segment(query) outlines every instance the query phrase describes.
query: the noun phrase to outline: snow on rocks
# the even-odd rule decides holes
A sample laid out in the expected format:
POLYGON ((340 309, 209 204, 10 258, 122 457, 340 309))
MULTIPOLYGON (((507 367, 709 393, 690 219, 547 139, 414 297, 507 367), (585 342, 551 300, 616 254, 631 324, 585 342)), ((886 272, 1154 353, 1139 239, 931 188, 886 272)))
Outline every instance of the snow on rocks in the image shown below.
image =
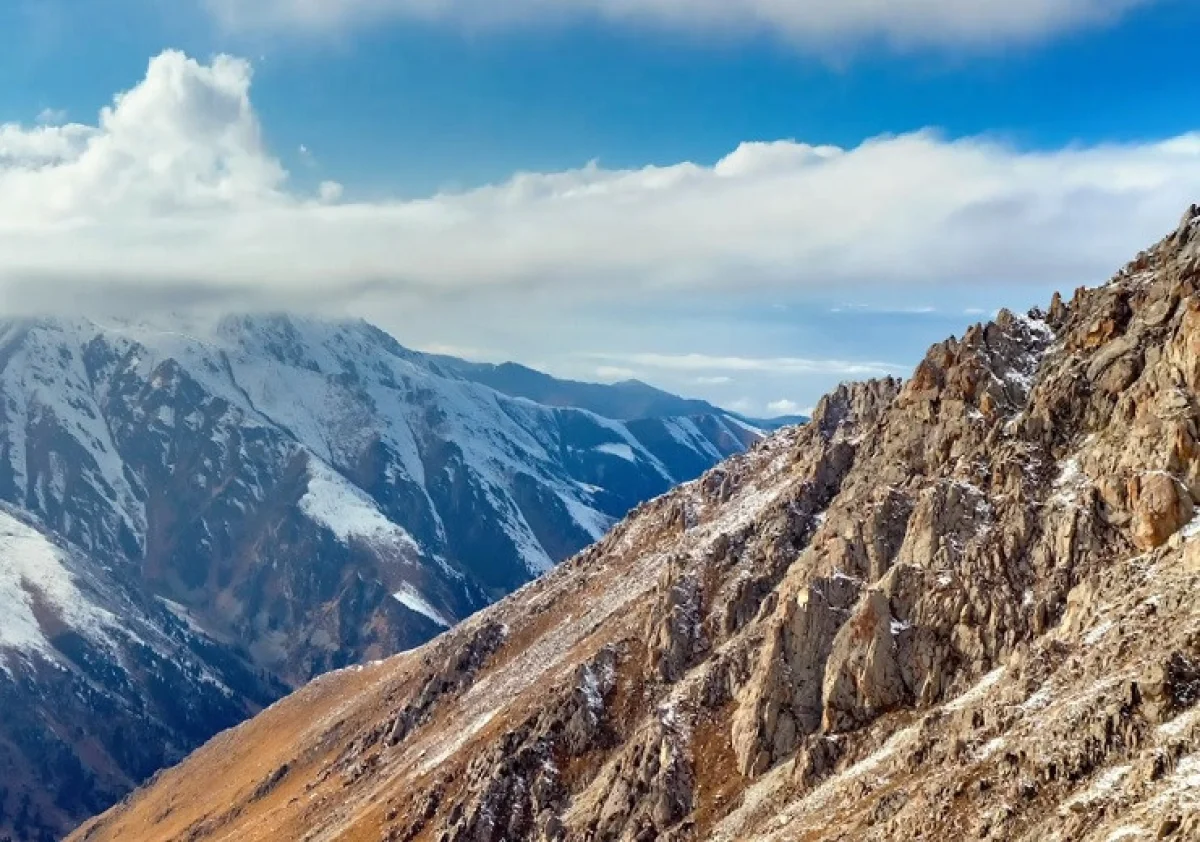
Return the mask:
POLYGON ((422 596, 420 592, 410 584, 404 583, 399 590, 392 596, 399 602, 407 608, 426 617, 444 628, 449 628, 453 623, 422 596))
POLYGON ((56 621, 97 642, 103 642, 118 623, 111 613, 95 605, 81 589, 66 565, 65 552, 55 545, 43 534, 0 509, 0 648, 28 653, 35 652, 50 658, 56 657, 45 627, 47 621, 56 621))
POLYGON ((379 543, 388 543, 408 550, 415 554, 419 552, 419 546, 406 531, 386 517, 372 498, 316 457, 309 459, 309 479, 306 492, 300 501, 300 509, 309 518, 333 532, 342 543, 356 539, 379 543))

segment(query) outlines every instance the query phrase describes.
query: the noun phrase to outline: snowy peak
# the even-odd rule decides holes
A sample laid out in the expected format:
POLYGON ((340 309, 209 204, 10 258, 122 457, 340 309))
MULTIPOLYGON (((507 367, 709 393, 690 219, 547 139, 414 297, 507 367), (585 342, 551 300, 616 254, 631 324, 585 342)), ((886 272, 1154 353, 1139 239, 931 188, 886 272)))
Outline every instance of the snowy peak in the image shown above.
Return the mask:
MULTIPOLYGON (((192 834, 195 839, 359 838, 566 842, 609 840, 829 840, 971 839, 1088 841, 1200 839, 1200 516, 1200 267, 1194 209, 1178 232, 1138 257, 1109 283, 1023 316, 1006 313, 930 350, 911 378, 844 386, 821 402, 811 424, 770 436, 691 481, 640 506, 597 544, 413 653, 323 678, 201 751, 128 801, 82 828, 76 839, 138 841, 192 834)), ((603 438, 590 446, 627 465, 620 443, 603 438)))
POLYGON ((320 673, 417 647, 595 541, 631 509, 747 447, 757 435, 719 415, 618 420, 569 405, 548 406, 503 393, 413 351, 366 323, 256 314, 209 320, 163 318, 147 323, 54 319, 0 321, 0 704, 30 717, 0 721, 0 766, 22 769, 21 786, 0 797, 0 830, 25 839, 101 808, 165 763, 244 716, 286 684, 295 686, 320 673), (89 753, 88 744, 134 722, 164 745, 163 754, 111 759, 89 753), (103 723, 74 708, 83 742, 73 746, 47 708, 48 698, 86 684, 89 710, 123 709, 103 723), (10 820, 25 794, 69 785, 75 779, 88 804, 42 802, 16 826, 10 820), (19 742, 19 728, 53 744, 66 765, 39 779, 43 745, 19 742), (139 698, 160 697, 167 685, 196 703, 138 711, 139 698))

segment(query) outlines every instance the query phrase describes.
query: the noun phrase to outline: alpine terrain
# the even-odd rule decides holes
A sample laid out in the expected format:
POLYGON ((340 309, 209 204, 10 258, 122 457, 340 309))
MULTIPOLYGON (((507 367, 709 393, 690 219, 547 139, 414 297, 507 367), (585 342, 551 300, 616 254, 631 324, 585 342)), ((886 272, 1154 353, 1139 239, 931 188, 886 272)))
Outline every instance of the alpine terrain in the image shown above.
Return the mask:
POLYGON ((0 799, 0 835, 24 842, 59 837, 198 745, 322 672, 415 648, 596 540, 631 508, 741 451, 761 435, 755 428, 706 404, 686 404, 687 414, 612 419, 569 405, 546 406, 475 383, 444 361, 407 350, 366 322, 333 323, 281 316, 248 316, 195 326, 177 318, 154 326, 57 319, 0 321, 0 799))
MULTIPOLYGON (((885 380, 844 387, 823 399, 810 426, 783 430, 679 489, 646 503, 593 547, 418 650, 325 676, 212 743, 70 838, 81 842, 183 840, 498 842, 502 840, 1021 840, 1089 842, 1200 838, 1200 524, 1200 208, 1192 208, 1176 231, 1107 283, 1023 316, 1008 313, 933 347, 908 382, 885 380)), ((378 435, 377 457, 348 466, 335 447, 290 469, 310 484, 329 461, 360 470, 365 483, 404 463, 403 448, 378 435)), ((130 352, 94 355, 108 378, 151 376, 152 359, 130 367, 130 352)), ((236 594, 240 568, 219 551, 206 571, 236 594)), ((187 597, 195 580, 166 553, 161 575, 187 597)), ((240 412, 278 412, 281 401, 249 390, 240 412)), ((378 372, 359 369, 343 388, 377 394, 378 372)), ((453 586, 439 579, 425 591, 450 613, 453 586)), ((276 525, 271 546, 289 547, 295 527, 276 525)), ((138 545, 140 508, 129 505, 129 542, 138 545)), ((307 359, 287 369, 307 385, 307 359)), ((267 600, 264 647, 276 618, 267 600)), ((210 384, 222 374, 191 363, 210 384)), ((75 534, 103 546, 106 532, 75 534)), ((229 621, 263 616, 243 607, 229 621)))

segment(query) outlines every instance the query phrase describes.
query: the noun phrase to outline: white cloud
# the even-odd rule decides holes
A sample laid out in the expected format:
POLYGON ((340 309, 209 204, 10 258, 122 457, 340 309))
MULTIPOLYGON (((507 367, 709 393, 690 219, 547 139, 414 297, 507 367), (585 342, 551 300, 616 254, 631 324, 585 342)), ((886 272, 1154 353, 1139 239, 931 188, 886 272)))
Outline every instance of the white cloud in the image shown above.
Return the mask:
POLYGON ((34 267, 47 259, 49 251, 70 241, 98 251, 97 269, 109 258, 106 234, 166 235, 188 213, 208 210, 249 209, 281 201, 277 191, 286 173, 262 148, 258 123, 249 101, 250 69, 245 62, 223 55, 208 65, 201 65, 176 52, 167 52, 151 61, 145 79, 130 91, 116 96, 113 105, 102 110, 95 126, 73 124, 26 129, 12 124, 0 126, 0 236, 30 235, 30 247, 15 250, 34 267))
MULTIPOLYGON (((412 201, 346 202, 333 181, 309 193, 289 190, 285 170, 264 144, 250 97, 251 67, 241 60, 221 55, 206 65, 169 51, 151 61, 145 79, 101 112, 94 125, 0 126, 0 305, 11 311, 54 307, 70 297, 86 308, 127 300, 141 307, 207 296, 225 306, 359 307, 369 298, 372 316, 421 302, 481 302, 493 321, 528 311, 534 298, 545 311, 602 299, 619 302, 709 294, 748 295, 886 285, 902 288, 1023 283, 1064 288, 1104 280, 1119 264, 1172 227, 1182 209, 1200 194, 1200 133, 1157 142, 1028 152, 983 137, 949 141, 932 132, 874 139, 852 149, 814 147, 791 141, 744 144, 720 162, 610 171, 594 163, 572 171, 518 174, 504 183, 412 201)), ((709 375, 766 365, 828 371, 829 361, 795 359, 746 363, 678 358, 673 365, 709 375)), ((847 377, 862 371, 847 363, 847 377)))
POLYGON ((795 415, 804 414, 802 406, 800 404, 788 399, 781 399, 767 403, 767 409, 772 415, 777 416, 795 415))
POLYGON ((322 181, 318 188, 318 197, 322 203, 334 203, 338 201, 342 198, 344 191, 343 185, 334 181, 322 181))
POLYGON ((57 125, 66 121, 67 117, 67 112, 63 109, 56 109, 47 107, 41 110, 37 117, 37 122, 43 124, 53 124, 57 125))
POLYGON ((715 386, 732 384, 734 382, 732 377, 721 375, 716 376, 701 376, 695 377, 690 380, 691 384, 699 386, 715 386))
MULTIPOLYGON (((678 354, 606 352, 588 355, 608 360, 622 361, 638 366, 667 371, 700 372, 733 372, 782 375, 830 374, 856 378, 880 376, 905 372, 911 367, 879 362, 859 362, 830 359, 814 359, 790 357, 756 357, 718 356, 699 353, 678 354)), ((728 382, 729 377, 705 378, 709 383, 728 382)))
POLYGON ((598 20, 617 24, 722 36, 771 32, 799 45, 821 49, 879 41, 903 48, 946 45, 978 48, 1033 41, 1078 28, 1110 23, 1137 7, 1156 0, 686 0, 428 0, 202 0, 225 26, 235 29, 273 28, 321 33, 333 27, 361 25, 389 18, 449 24, 471 29, 547 24, 573 20, 598 20))
POLYGON ((632 369, 624 367, 602 365, 597 367, 593 370, 593 374, 596 379, 602 382, 612 383, 635 379, 638 377, 638 372, 632 369))
POLYGON ((503 354, 491 349, 463 345, 443 343, 424 343, 417 349, 423 352, 436 355, 450 356, 477 362, 501 362, 507 359, 503 354))

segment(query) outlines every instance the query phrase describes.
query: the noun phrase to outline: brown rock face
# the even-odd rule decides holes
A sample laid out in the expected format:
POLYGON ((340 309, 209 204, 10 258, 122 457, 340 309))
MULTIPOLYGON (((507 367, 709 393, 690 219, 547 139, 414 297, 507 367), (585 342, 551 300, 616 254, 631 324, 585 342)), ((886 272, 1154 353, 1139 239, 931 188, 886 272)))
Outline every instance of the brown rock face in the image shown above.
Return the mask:
POLYGON ((1141 548, 1150 549, 1162 545, 1185 524, 1191 520, 1194 512, 1194 505, 1189 493, 1180 480, 1167 473, 1157 473, 1133 479, 1130 496, 1133 500, 1134 512, 1132 527, 1134 540, 1141 548))
POLYGON ((413 654, 326 677, 206 748, 124 804, 79 830, 78 840, 227 839, 579 840, 1016 840, 1100 842, 1200 839, 1200 537, 1193 537, 1200 413, 1200 211, 1192 209, 1177 231, 1103 286, 1052 301, 1049 313, 1007 314, 934 347, 910 382, 882 381, 841 388, 822 401, 811 425, 781 432, 698 480, 641 507, 594 548, 413 654))

